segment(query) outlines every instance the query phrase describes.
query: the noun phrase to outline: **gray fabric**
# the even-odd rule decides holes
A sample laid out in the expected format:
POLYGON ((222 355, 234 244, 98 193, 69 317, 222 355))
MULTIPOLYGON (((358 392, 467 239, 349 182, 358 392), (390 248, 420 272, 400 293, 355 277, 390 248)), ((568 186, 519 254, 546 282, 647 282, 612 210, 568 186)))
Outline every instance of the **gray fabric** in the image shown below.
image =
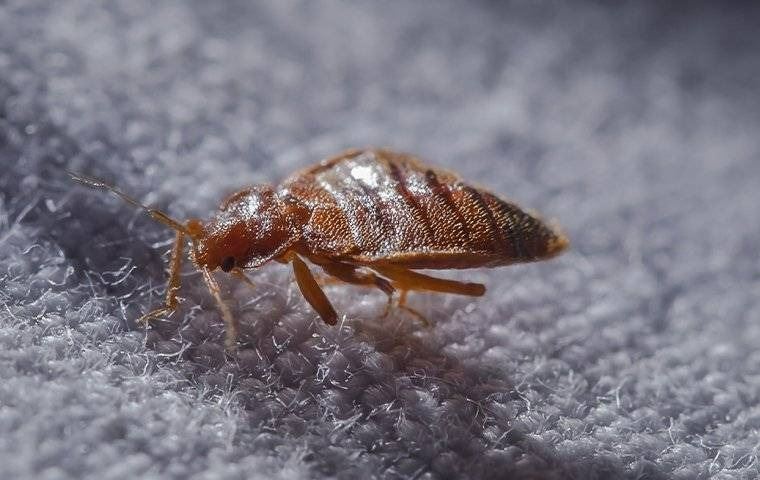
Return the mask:
POLYGON ((46 2, 21 0, 0 3, 0 478, 12 478, 548 478, 757 478, 760 419, 760 265, 758 261, 760 182, 758 12, 741 4, 629 3, 615 8, 599 3, 409 2, 46 2), (435 324, 428 329, 400 311, 382 320, 383 294, 346 286, 329 286, 326 291, 344 317, 339 327, 323 326, 301 298, 286 267, 274 264, 252 274, 257 288, 225 281, 225 296, 244 325, 244 347, 235 361, 224 360, 219 315, 199 276, 186 267, 181 311, 143 335, 134 319, 162 301, 164 261, 172 233, 107 195, 78 188, 64 176, 64 167, 102 177, 179 218, 208 215, 225 194, 245 184, 278 180, 293 171, 350 146, 385 145, 414 153, 561 221, 573 243, 572 250, 552 263, 446 274, 488 284, 487 297, 475 301, 455 296, 413 295, 410 302, 435 324))

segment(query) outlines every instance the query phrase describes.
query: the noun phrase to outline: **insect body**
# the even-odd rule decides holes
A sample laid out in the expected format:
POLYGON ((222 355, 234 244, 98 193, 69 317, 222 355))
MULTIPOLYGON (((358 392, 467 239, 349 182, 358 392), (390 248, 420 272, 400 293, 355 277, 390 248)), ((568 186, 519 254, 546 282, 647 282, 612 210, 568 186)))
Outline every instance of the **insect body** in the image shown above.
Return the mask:
POLYGON ((484 285, 437 278, 413 271, 417 269, 460 269, 498 266, 546 259, 561 253, 569 245, 566 236, 534 216, 484 190, 465 183, 455 174, 427 166, 412 156, 381 149, 349 150, 295 174, 276 187, 260 185, 239 191, 228 198, 211 221, 189 220, 183 224, 156 210, 145 207, 116 189, 100 181, 71 174, 76 180, 94 187, 107 189, 128 201, 148 210, 149 215, 177 231, 170 267, 170 280, 164 307, 142 316, 145 322, 176 310, 180 265, 186 237, 191 241, 191 257, 217 301, 225 321, 227 348, 234 348, 239 326, 223 300, 212 272, 219 268, 248 281, 243 270, 257 268, 272 260, 291 264, 299 287, 306 299, 327 324, 336 324, 337 314, 312 274, 304 259, 322 268, 327 275, 347 283, 377 287, 387 294, 390 302, 395 291, 400 293, 399 306, 405 308, 406 291, 417 290, 479 296, 485 293, 484 285))

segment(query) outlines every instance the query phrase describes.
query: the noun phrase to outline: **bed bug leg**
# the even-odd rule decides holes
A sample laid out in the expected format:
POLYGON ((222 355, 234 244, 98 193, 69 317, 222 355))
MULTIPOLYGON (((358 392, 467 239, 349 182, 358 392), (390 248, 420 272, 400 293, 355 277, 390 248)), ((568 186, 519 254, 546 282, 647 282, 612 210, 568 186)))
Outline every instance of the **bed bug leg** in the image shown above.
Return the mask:
POLYGON ((153 310, 145 314, 138 319, 138 323, 142 323, 146 327, 150 325, 151 320, 173 312, 178 307, 177 294, 181 286, 180 273, 185 237, 184 232, 177 230, 175 240, 171 255, 170 263, 169 280, 166 292, 165 302, 163 307, 153 310))
POLYGON ((204 280, 209 290, 214 297, 221 313, 225 324, 225 349, 231 353, 235 351, 237 347, 237 341, 239 329, 239 322, 232 314, 228 306, 222 297, 220 288, 209 269, 203 267, 202 272, 204 280))
POLYGON ((371 272, 360 271, 356 266, 338 262, 332 262, 324 260, 317 260, 314 262, 321 266, 323 270, 334 278, 327 278, 328 281, 340 281, 351 284, 363 286, 373 286, 384 292, 387 296, 387 304, 383 316, 384 318, 390 313, 393 303, 393 294, 396 290, 388 280, 377 275, 371 272))
POLYGON ((255 289, 255 285, 253 282, 245 273, 241 268, 236 268, 232 270, 232 274, 237 278, 245 283, 250 287, 255 289))
MULTIPOLYGON (((422 314, 418 311, 406 305, 408 290, 400 290, 399 300, 396 307, 409 313, 415 317, 426 327, 430 327, 431 325, 430 321, 422 314)), ((389 316, 393 308, 393 297, 389 295, 389 301, 387 305, 384 313, 383 318, 389 316)))
POLYGON ((382 275, 390 279, 399 290, 410 290, 427 291, 472 296, 483 296, 486 290, 484 285, 476 283, 471 283, 433 277, 407 269, 393 266, 371 267, 382 275))
POLYGON ((406 311, 415 317, 426 327, 430 327, 431 323, 425 316, 418 311, 406 305, 408 290, 401 290, 397 307, 402 310, 406 311))
POLYGON ((343 284, 347 282, 342 281, 337 278, 327 275, 323 275, 315 274, 315 278, 321 287, 343 284))
POLYGON ((325 272, 336 279, 346 283, 363 286, 373 286, 384 292, 389 297, 389 304, 395 289, 390 282, 372 272, 361 271, 355 266, 339 262, 319 261, 315 261, 325 272))
POLYGON ((288 258, 291 262, 297 283, 301 292, 310 305, 316 310, 325 323, 329 325, 335 325, 337 322, 337 313, 303 260, 295 254, 291 254, 288 258))
POLYGON ((403 309, 419 319, 424 325, 429 326, 430 322, 418 311, 410 307, 406 306, 407 294, 410 290, 428 291, 473 296, 482 296, 485 292, 485 286, 477 283, 468 283, 428 276, 411 270, 393 266, 385 266, 381 267, 373 267, 377 272, 391 280, 394 286, 401 292, 398 304, 398 308, 403 309))

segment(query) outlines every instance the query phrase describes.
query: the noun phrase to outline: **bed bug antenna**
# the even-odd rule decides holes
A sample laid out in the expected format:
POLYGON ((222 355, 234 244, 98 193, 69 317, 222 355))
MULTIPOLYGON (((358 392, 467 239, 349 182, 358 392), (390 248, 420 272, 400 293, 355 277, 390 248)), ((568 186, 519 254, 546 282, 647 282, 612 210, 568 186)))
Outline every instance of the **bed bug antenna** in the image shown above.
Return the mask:
MULTIPOLYGON (((138 319, 138 323, 148 326, 153 319, 171 314, 178 308, 178 300, 177 293, 182 285, 180 276, 186 236, 190 237, 194 253, 196 248, 197 231, 192 226, 198 223, 196 219, 189 221, 187 226, 172 218, 162 211, 149 207, 121 191, 112 185, 102 180, 66 170, 69 176, 74 180, 89 187, 111 193, 128 203, 147 212, 153 219, 170 227, 176 232, 169 265, 169 280, 165 295, 164 305, 146 313, 138 319)), ((232 318, 227 306, 223 304, 220 308, 226 322, 231 325, 230 329, 235 335, 237 331, 237 325, 232 318)), ((218 286, 212 279, 206 283, 218 302, 221 298, 218 292, 218 286)), ((228 348, 233 350, 234 346, 228 334, 228 348)))
POLYGON ((157 209, 149 207, 104 181, 96 178, 76 173, 66 169, 69 176, 74 180, 88 187, 109 192, 128 203, 147 212, 153 219, 168 226, 177 231, 192 236, 190 232, 185 225, 175 220, 165 213, 157 209))

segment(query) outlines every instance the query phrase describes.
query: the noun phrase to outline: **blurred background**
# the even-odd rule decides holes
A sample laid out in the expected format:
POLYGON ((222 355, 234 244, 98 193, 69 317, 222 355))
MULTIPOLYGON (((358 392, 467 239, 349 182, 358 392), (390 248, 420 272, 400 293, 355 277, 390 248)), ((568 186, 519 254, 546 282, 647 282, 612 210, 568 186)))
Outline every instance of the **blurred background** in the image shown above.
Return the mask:
POLYGON ((0 1, 0 477, 7 478, 742 478, 757 478, 760 416, 760 276, 759 249, 760 121, 758 8, 751 2, 721 2, 279 1, 275 2, 23 1, 0 1), (354 287, 330 286, 326 292, 345 316, 339 328, 324 327, 299 296, 288 270, 274 265, 253 274, 257 290, 225 282, 225 296, 246 326, 240 357, 224 358, 218 314, 196 274, 186 269, 181 311, 144 334, 133 320, 161 301, 171 234, 113 198, 75 186, 63 173, 66 168, 101 177, 178 218, 207 217, 225 195, 249 183, 277 182, 294 171, 349 147, 386 146, 418 155, 561 223, 572 241, 572 251, 551 262, 497 270, 450 273, 453 278, 486 282, 490 292, 480 300, 415 294, 411 302, 435 323, 425 329, 400 313, 382 321, 383 296, 354 287))

